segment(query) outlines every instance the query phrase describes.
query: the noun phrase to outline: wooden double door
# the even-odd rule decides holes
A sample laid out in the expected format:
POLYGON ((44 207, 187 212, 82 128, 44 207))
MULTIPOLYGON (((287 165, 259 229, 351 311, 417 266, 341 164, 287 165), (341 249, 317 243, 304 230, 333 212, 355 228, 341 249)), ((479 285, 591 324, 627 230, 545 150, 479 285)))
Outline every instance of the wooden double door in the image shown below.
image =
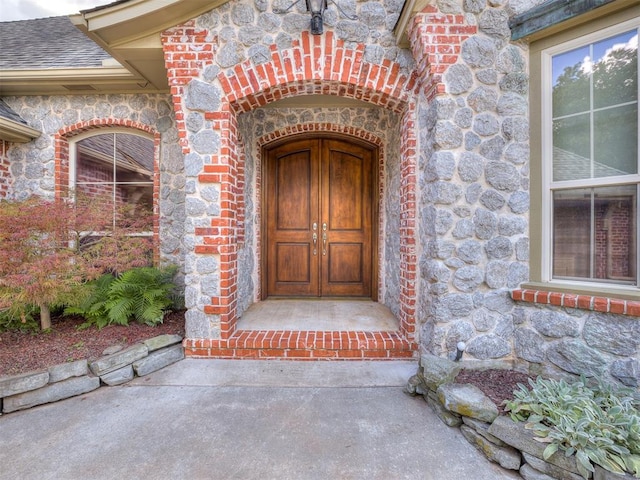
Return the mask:
POLYGON ((265 150, 263 237, 267 243, 263 254, 263 296, 294 296, 311 297, 334 296, 374 297, 378 289, 373 287, 377 273, 374 258, 376 251, 374 229, 377 213, 375 207, 377 151, 369 146, 334 138, 307 138, 294 140, 265 150))

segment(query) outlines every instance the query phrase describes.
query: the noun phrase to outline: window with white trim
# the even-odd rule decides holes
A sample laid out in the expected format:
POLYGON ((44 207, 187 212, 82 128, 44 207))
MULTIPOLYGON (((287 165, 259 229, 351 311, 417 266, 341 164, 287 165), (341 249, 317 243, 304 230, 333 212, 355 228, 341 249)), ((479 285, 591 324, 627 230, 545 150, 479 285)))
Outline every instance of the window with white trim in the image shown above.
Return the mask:
POLYGON ((600 284, 608 287, 637 288, 639 272, 639 230, 640 166, 638 124, 638 36, 640 22, 636 19, 545 49, 541 52, 542 86, 542 223, 543 227, 542 276, 547 282, 600 284))
MULTIPOLYGON (((130 234, 146 236, 151 236, 153 232, 152 214, 154 207, 154 143, 151 138, 135 133, 113 129, 104 129, 77 137, 73 143, 69 176, 70 186, 77 198, 83 198, 93 203, 93 207, 108 229, 125 228, 130 234)), ((86 238, 89 243, 92 238, 86 238)))

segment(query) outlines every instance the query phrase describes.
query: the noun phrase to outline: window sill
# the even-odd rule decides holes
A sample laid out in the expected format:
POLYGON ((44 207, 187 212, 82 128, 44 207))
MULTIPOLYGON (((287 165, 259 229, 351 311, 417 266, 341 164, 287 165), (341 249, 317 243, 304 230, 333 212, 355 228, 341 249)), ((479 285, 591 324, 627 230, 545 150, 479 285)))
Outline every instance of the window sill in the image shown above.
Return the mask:
POLYGON ((617 314, 640 317, 640 301, 637 301, 600 296, 595 296, 586 294, 564 293, 531 289, 516 289, 511 292, 512 299, 516 301, 539 304, 581 309, 605 313, 617 314))

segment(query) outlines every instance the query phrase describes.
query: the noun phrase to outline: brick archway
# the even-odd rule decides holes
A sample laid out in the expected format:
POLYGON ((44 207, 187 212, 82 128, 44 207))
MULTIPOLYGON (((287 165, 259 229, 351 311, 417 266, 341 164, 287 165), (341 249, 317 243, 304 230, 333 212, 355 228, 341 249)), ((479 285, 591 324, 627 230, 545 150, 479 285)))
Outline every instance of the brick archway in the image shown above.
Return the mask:
POLYGON ((55 181, 55 199, 58 200, 69 197, 69 174, 71 157, 70 152, 70 140, 78 135, 93 131, 105 133, 115 129, 121 132, 128 133, 142 132, 152 137, 154 146, 153 173, 153 246, 154 263, 159 261, 159 222, 158 209, 160 180, 159 167, 161 135, 153 128, 146 124, 130 120, 113 118, 105 118, 81 122, 62 128, 54 135, 55 151, 54 177, 55 181))
MULTIPOLYGON (((190 356, 285 356, 285 352, 295 351, 302 357, 311 356, 308 349, 297 350, 288 342, 252 338, 249 342, 239 340, 236 330, 237 310, 237 241, 244 238, 244 188, 245 153, 238 129, 238 115, 281 99, 301 95, 333 95, 361 100, 395 112, 402 117, 401 142, 399 149, 401 180, 401 234, 400 310, 401 336, 386 338, 363 335, 350 340, 339 335, 329 349, 335 354, 335 346, 344 344, 345 357, 362 357, 363 349, 376 352, 377 356, 389 357, 390 352, 399 352, 398 356, 411 356, 415 348, 415 319, 417 263, 415 248, 416 239, 417 137, 415 131, 415 95, 418 77, 415 72, 406 73, 398 63, 386 59, 376 65, 365 60, 365 46, 361 44, 353 48, 330 32, 318 37, 304 31, 287 49, 270 48, 271 58, 259 65, 247 60, 219 73, 211 83, 222 92, 219 108, 203 113, 204 118, 219 137, 219 149, 208 157, 197 178, 200 185, 217 184, 220 190, 220 214, 210 218, 210 226, 196 227, 193 256, 214 255, 218 260, 220 276, 219 293, 206 305, 194 317, 208 329, 212 338, 188 339, 184 342, 190 356), (212 323, 219 326, 215 332, 209 327, 212 323)), ((217 40, 206 29, 196 29, 194 20, 163 33, 162 39, 183 153, 193 153, 186 122, 189 110, 184 99, 191 81, 202 82, 201 75, 214 59, 217 40)), ((320 349, 314 339, 314 351, 320 356, 320 349)), ((326 125, 327 132, 336 126, 326 125)))

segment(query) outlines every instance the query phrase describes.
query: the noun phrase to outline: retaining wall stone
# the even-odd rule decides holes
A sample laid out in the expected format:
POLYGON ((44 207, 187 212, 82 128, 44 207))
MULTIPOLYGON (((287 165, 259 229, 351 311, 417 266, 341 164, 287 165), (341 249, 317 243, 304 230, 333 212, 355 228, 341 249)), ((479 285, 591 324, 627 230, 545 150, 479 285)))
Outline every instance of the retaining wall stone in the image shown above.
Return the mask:
POLYGON ((100 386, 100 380, 98 377, 86 376, 67 379, 63 381, 48 385, 38 389, 3 398, 3 412, 7 413, 28 408, 39 405, 53 402, 74 396, 89 392, 96 389, 100 386))
POLYGON ((135 375, 133 368, 131 364, 130 364, 115 370, 104 374, 100 376, 100 380, 104 383, 109 386, 114 386, 122 384, 127 382, 133 379, 135 375))
MULTIPOLYGON (((469 384, 457 384, 453 383, 459 371, 466 368, 476 370, 480 369, 513 368, 523 370, 523 366, 508 362, 490 361, 456 362, 426 354, 421 357, 417 374, 409 379, 405 392, 414 395, 421 395, 437 416, 449 427, 459 427, 464 438, 485 455, 488 459, 504 468, 518 471, 524 480, 585 480, 578 471, 575 456, 566 457, 562 452, 557 452, 545 461, 542 455, 547 444, 536 441, 534 433, 525 428, 525 422, 515 422, 508 416, 499 416, 494 403, 476 387, 469 384), (489 415, 477 413, 483 409, 477 406, 489 403, 496 410, 489 415), (427 378, 431 379, 430 385, 427 384, 427 378)), ((630 474, 618 475, 607 471, 594 464, 595 473, 589 475, 588 479, 599 480, 631 480, 635 478, 630 474)))
POLYGON ((31 372, 3 379, 0 379, 0 397, 6 397, 43 387, 49 382, 49 373, 45 371, 46 372, 31 372))
POLYGON ((143 359, 133 362, 133 369, 138 376, 143 376, 163 368, 184 358, 184 350, 180 344, 160 350, 155 351, 143 359))
POLYGON ((88 374, 88 363, 86 359, 83 359, 72 362, 56 365, 48 368, 49 376, 48 383, 54 383, 62 381, 72 377, 76 377, 83 376, 88 374))
POLYGON ((174 363, 184 358, 184 351, 181 343, 182 337, 178 335, 160 335, 120 351, 116 351, 91 363, 90 368, 86 359, 49 367, 47 371, 37 371, 9 377, 0 377, 0 412, 8 413, 38 405, 53 402, 86 393, 96 389, 102 384, 111 386, 120 385, 133 379, 135 375, 142 376, 174 363))
POLYGON ((124 350, 101 358, 90 363, 90 369, 97 377, 121 368, 126 365, 145 357, 148 353, 148 349, 146 345, 142 344, 136 344, 124 350))
POLYGON ((491 442, 472 428, 462 424, 460 428, 463 435, 470 443, 484 454, 488 458, 502 467, 511 470, 519 470, 521 463, 521 454, 515 449, 508 446, 499 446, 491 442))

